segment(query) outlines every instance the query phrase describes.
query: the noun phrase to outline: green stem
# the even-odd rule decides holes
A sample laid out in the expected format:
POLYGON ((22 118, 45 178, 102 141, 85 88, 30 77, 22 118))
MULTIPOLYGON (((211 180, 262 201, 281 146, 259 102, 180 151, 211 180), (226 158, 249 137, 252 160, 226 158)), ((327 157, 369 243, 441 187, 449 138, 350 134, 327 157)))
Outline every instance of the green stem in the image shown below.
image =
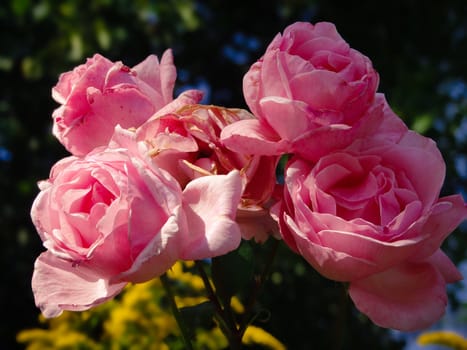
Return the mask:
POLYGON ((253 288, 249 302, 245 310, 244 316, 246 316, 245 320, 243 324, 239 330, 240 337, 242 337, 247 328, 256 317, 253 312, 254 307, 256 303, 257 299, 263 288, 266 282, 269 278, 272 266, 274 260, 279 246, 279 240, 273 240, 273 246, 269 255, 268 256, 263 269, 261 273, 255 280, 255 284, 253 288))
POLYGON ((160 276, 160 280, 168 298, 172 311, 180 330, 187 350, 193 350, 193 345, 192 347, 190 333, 184 321, 181 313, 175 301, 175 298, 171 288, 170 283, 168 276, 164 272, 164 274, 160 276))
POLYGON ((196 261, 195 263, 198 269, 207 293, 208 299, 212 302, 214 307, 215 313, 214 317, 218 321, 220 329, 226 337, 229 343, 229 348, 233 350, 240 350, 242 346, 242 338, 238 328, 232 316, 231 312, 230 305, 222 305, 213 288, 201 261, 196 261))

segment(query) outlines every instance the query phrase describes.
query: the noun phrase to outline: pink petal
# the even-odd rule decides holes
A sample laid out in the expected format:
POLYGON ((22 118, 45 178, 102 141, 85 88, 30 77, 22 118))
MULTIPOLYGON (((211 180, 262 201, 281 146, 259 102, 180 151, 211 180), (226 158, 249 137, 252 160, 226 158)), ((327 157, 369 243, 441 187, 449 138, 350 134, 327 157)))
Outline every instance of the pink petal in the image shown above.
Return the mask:
POLYGON ((80 95, 84 93, 85 90, 89 85, 101 89, 104 83, 104 78, 108 70, 112 67, 113 63, 106 58, 96 53, 92 58, 88 58, 85 64, 79 65, 71 71, 63 73, 60 75, 58 83, 52 90, 52 96, 55 101, 61 104, 65 104, 67 99, 72 93, 80 95))
POLYGON ((426 261, 435 266, 442 275, 446 283, 454 283, 459 281, 463 279, 463 276, 454 264, 444 252, 439 249, 432 255, 426 261))
POLYGON ((169 103, 173 98, 173 90, 176 78, 176 69, 173 63, 173 55, 171 49, 165 51, 161 59, 160 65, 157 56, 153 55, 148 56, 144 61, 132 68, 137 73, 138 77, 144 81, 156 91, 157 91, 162 95, 164 104, 169 103))
POLYGON ((439 248, 444 240, 451 232, 455 230, 457 226, 467 219, 467 207, 461 195, 450 195, 452 196, 443 197, 439 199, 438 203, 433 206, 433 211, 426 222, 421 231, 423 234, 427 235, 426 242, 413 258, 417 260, 430 256, 439 248))
POLYGON ((246 170, 245 175, 247 179, 247 184, 242 197, 249 200, 244 204, 247 206, 251 204, 257 204, 261 206, 272 199, 271 197, 276 186, 276 169, 279 158, 275 157, 256 156, 251 158, 250 162, 246 170))
POLYGON ((259 94, 261 86, 260 79, 261 79, 260 75, 261 73, 262 61, 258 61, 253 64, 245 75, 243 79, 243 92, 245 100, 248 106, 252 113, 258 116, 260 112, 258 102, 259 104, 259 94))
POLYGON ((339 125, 325 126, 314 129, 308 130, 293 141, 293 152, 303 158, 312 161, 317 161, 322 157, 337 149, 341 149, 350 144, 354 140, 356 133, 355 129, 343 124, 337 124, 339 125))
POLYGON ((411 264, 409 263, 400 265, 391 269, 358 281, 351 282, 349 290, 350 296, 359 310, 366 315, 376 324, 381 327, 397 329, 403 331, 413 331, 427 328, 441 318, 445 311, 447 303, 447 298, 444 278, 437 268, 428 263, 411 264))
POLYGON ((345 81, 340 75, 330 71, 324 70, 312 70, 294 76, 290 81, 290 85, 294 99, 308 102, 312 109, 323 110, 342 110, 350 98, 355 95, 360 95, 361 86, 354 87, 345 81))
POLYGON ((171 114, 153 118, 152 118, 137 129, 136 134, 137 141, 146 141, 150 148, 158 153, 165 150, 175 150, 181 152, 196 152, 198 149, 198 145, 192 136, 188 134, 183 123, 176 115, 171 114))
MULTIPOLYGON (((339 124, 327 125, 312 129, 304 133, 297 139, 293 143, 293 152, 308 160, 316 161, 335 150, 342 149, 353 143, 351 147, 359 152, 363 152, 367 149, 374 147, 375 141, 381 143, 385 144, 390 141, 397 142, 406 134, 407 128, 401 119, 391 110, 382 94, 376 94, 375 100, 368 110, 358 121, 351 125, 339 124), (371 138, 367 137, 371 134, 371 138)), ((325 111, 328 116, 330 111, 325 111)))
MULTIPOLYGON (((276 50, 266 51, 266 52, 261 63, 259 74, 260 80, 258 81, 260 88, 258 96, 260 100, 262 97, 273 96, 280 96, 286 98, 292 99, 292 95, 288 83, 289 79, 288 62, 291 58, 295 61, 299 60, 306 63, 308 63, 299 57, 290 56, 286 53, 276 50)), ((262 118, 264 113, 259 109, 257 117, 262 118)))
MULTIPOLYGON (((349 223, 349 231, 339 231, 330 229, 318 232, 320 244, 337 252, 341 252, 353 257, 367 261, 371 261, 379 270, 381 270, 405 260, 420 247, 419 240, 400 240, 393 242, 386 242, 378 239, 377 234, 372 232, 370 228, 364 226, 349 223), (354 229, 351 231, 352 225, 354 229), (369 231, 368 233, 361 231, 369 231)), ((352 276, 349 276, 349 280, 355 279, 357 275, 363 277, 362 270, 356 270, 352 276)), ((340 270, 341 266, 337 261, 334 269, 340 270)))
POLYGON ((36 304, 41 310, 45 317, 55 317, 60 315, 63 310, 71 310, 78 311, 85 310, 102 303, 112 298, 122 290, 126 284, 126 282, 114 284, 110 284, 106 276, 101 276, 93 270, 84 264, 78 265, 74 265, 70 262, 56 257, 49 252, 45 252, 40 255, 36 261, 32 281, 32 287, 36 304))
MULTIPOLYGON (((433 140, 416 133, 412 131, 408 131, 400 140, 397 147, 387 147, 385 151, 381 154, 385 161, 395 170, 399 169, 407 175, 419 196, 425 206, 430 206, 436 201, 439 195, 439 191, 443 183, 445 175, 445 163, 439 150, 433 140)), ((374 154, 376 150, 374 148, 372 152, 374 154)))
MULTIPOLYGON (((341 60, 341 64, 337 64, 336 66, 347 65, 351 63, 348 57, 349 45, 341 39, 335 40, 335 38, 331 38, 326 36, 314 37, 310 40, 305 40, 298 45, 293 51, 293 53, 309 59, 315 66, 320 68, 329 64, 329 60, 333 57, 339 57, 334 59, 335 62, 341 60), (325 61, 318 65, 317 59, 325 61)), ((336 71, 341 71, 336 67, 331 67, 336 71)))
MULTIPOLYGON (((373 137, 382 137, 388 140, 392 140, 397 143, 406 133, 408 129, 404 122, 391 108, 386 100, 385 96, 381 93, 377 93, 371 107, 366 111, 367 118, 358 123, 370 124, 370 128, 367 129, 373 131, 373 137)), ((364 128, 365 125, 360 125, 364 128)))
MULTIPOLYGON (((49 210, 50 204, 50 195, 51 189, 50 187, 46 189, 43 187, 41 192, 39 192, 37 196, 34 200, 32 206, 30 215, 33 223, 36 229, 42 240, 42 241, 46 241, 48 237, 48 234, 55 225, 55 215, 51 215, 49 210)), ((50 184, 48 181, 44 183, 50 184)))
POLYGON ((136 132, 123 128, 119 124, 115 128, 111 138, 109 142, 108 148, 114 149, 121 148, 127 149, 130 154, 138 155, 138 144, 136 138, 136 132))
POLYGON ((308 108, 306 104, 300 101, 295 101, 285 98, 275 96, 262 98, 260 102, 263 115, 267 122, 276 133, 283 139, 288 141, 292 141, 308 130, 310 126, 308 108))
POLYGON ((76 155, 82 156, 99 146, 104 146, 108 144, 114 132, 114 129, 118 124, 125 128, 134 127, 138 127, 150 117, 154 112, 154 107, 150 101, 136 89, 118 89, 110 90, 103 94, 98 90, 90 88, 88 94, 91 110, 79 120, 79 124, 69 128, 60 136, 63 144, 70 152, 76 155))
POLYGON ((173 99, 173 91, 176 79, 176 68, 173 62, 173 56, 172 51, 169 49, 164 52, 160 62, 160 79, 161 91, 164 98, 167 103, 173 99))
POLYGON ((127 270, 112 278, 112 282, 129 281, 136 283, 144 282, 161 275, 169 269, 179 258, 180 241, 182 232, 187 230, 186 222, 180 212, 180 207, 174 209, 173 215, 169 217, 166 222, 159 231, 153 234, 153 237, 135 259, 132 266, 127 270))
POLYGON ((271 216, 268 211, 262 208, 254 207, 250 207, 244 208, 240 207, 237 212, 236 220, 240 227, 243 239, 249 240, 253 238, 257 243, 264 243, 271 235, 279 239, 279 231, 277 223, 271 216))
POLYGON ((242 184, 240 175, 238 171, 233 171, 226 175, 205 176, 191 181, 183 191, 184 207, 189 229, 181 241, 182 249, 181 258, 191 260, 209 258, 228 253, 240 245, 241 235, 240 230, 235 220, 236 212, 240 201, 242 190, 242 184))
POLYGON ((287 153, 288 147, 287 141, 279 140, 277 135, 272 130, 255 119, 248 120, 242 120, 226 126, 222 131, 220 137, 226 147, 239 153, 256 155, 277 155, 287 153))
POLYGON ((174 113, 186 106, 196 104, 202 100, 203 96, 203 92, 199 90, 193 90, 188 90, 183 92, 174 100, 169 103, 158 111, 156 113, 151 119, 151 120, 165 115, 170 113, 174 113))
MULTIPOLYGON (((349 281, 355 278, 359 278, 375 272, 379 268, 374 262, 363 258, 349 255, 345 252, 337 251, 332 248, 327 247, 314 242, 307 237, 307 233, 303 232, 287 214, 284 214, 284 220, 286 224, 286 228, 291 232, 284 238, 289 245, 301 255, 320 273, 327 278, 338 281, 349 281)), ((283 236, 284 232, 281 226, 281 233, 283 236)))
POLYGON ((147 120, 155 111, 155 107, 150 99, 139 90, 132 86, 121 86, 110 89, 106 89, 103 93, 97 90, 92 90, 88 92, 88 99, 94 113, 99 116, 99 120, 94 121, 93 125, 97 130, 102 129, 101 123, 105 123, 112 133, 115 126, 119 123, 123 128, 138 127, 147 120))

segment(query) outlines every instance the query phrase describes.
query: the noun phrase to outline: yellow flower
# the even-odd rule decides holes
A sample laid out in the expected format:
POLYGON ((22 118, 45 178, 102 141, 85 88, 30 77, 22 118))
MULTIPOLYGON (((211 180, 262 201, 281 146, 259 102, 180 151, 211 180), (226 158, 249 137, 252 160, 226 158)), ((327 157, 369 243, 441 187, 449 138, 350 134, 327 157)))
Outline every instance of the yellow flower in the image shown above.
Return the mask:
POLYGON ((455 350, 467 350, 467 339, 456 333, 451 331, 433 331, 431 332, 426 332, 421 334, 417 339, 417 343, 421 345, 442 345, 447 346, 455 350))
POLYGON ((17 334, 17 342, 27 344, 26 350, 63 350, 82 349, 95 350, 100 349, 99 345, 92 340, 87 335, 80 332, 68 329, 67 324, 62 324, 61 326, 51 330, 36 329, 24 330, 17 334))
POLYGON ((234 296, 231 300, 231 306, 232 310, 239 314, 243 313, 244 311, 244 307, 240 300, 236 297, 234 296))
POLYGON ((269 333, 262 329, 258 327, 253 326, 249 326, 246 330, 242 342, 247 345, 257 344, 265 347, 272 350, 286 350, 286 347, 277 339, 269 333))
POLYGON ((178 307, 179 308, 188 307, 198 305, 209 300, 205 297, 201 296, 200 297, 196 296, 193 297, 189 296, 182 296, 184 297, 175 296, 175 300, 178 307))
POLYGON ((205 332, 197 332, 196 337, 194 344, 195 349, 225 349, 228 345, 227 341, 221 330, 217 327, 208 332, 204 331, 205 332))
POLYGON ((189 261, 187 262, 183 261, 179 261, 171 267, 171 268, 167 273, 168 277, 190 287, 194 291, 200 292, 204 291, 204 285, 203 281, 201 277, 190 272, 190 269, 194 268, 194 262, 189 261))

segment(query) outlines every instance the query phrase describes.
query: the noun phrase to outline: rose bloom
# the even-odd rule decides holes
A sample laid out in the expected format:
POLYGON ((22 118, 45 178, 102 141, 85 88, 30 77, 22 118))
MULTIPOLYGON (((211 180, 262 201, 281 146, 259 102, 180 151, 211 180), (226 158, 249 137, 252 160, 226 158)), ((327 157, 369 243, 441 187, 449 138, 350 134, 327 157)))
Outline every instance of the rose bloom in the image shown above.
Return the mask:
POLYGON ((162 274, 179 259, 191 260, 209 258, 226 253, 238 247, 241 237, 235 216, 242 189, 241 179, 237 170, 220 176, 208 176, 190 181, 182 191, 178 182, 166 171, 150 166, 123 148, 109 149, 96 149, 83 158, 69 157, 58 162, 52 169, 49 179, 40 183, 41 191, 35 200, 31 212, 32 220, 47 250, 40 255, 36 261, 32 281, 32 286, 36 303, 46 317, 58 316, 64 310, 84 310, 99 304, 115 296, 129 282, 143 282, 162 274))
MULTIPOLYGON (((209 175, 226 174, 233 170, 239 170, 243 181, 243 191, 237 214, 237 220, 241 225, 243 238, 250 239, 254 237, 256 241, 262 242, 266 240, 270 234, 277 231, 277 226, 268 213, 276 183, 276 175, 275 171, 278 160, 278 156, 260 156, 233 152, 225 147, 219 137, 223 128, 239 120, 251 120, 255 117, 245 110, 208 105, 191 104, 181 105, 176 99, 173 103, 173 111, 166 114, 158 113, 149 121, 136 130, 136 136, 137 140, 144 143, 153 162, 169 170, 182 184, 193 179, 209 175)), ((164 110, 171 109, 169 104, 164 110)))
POLYGON ((445 165, 434 141, 408 130, 396 140, 395 136, 360 139, 346 149, 330 153, 314 163, 294 156, 286 166, 283 202, 273 208, 284 240, 293 250, 300 254, 321 274, 333 280, 349 282, 349 293, 357 308, 379 326, 409 331, 428 327, 443 315, 447 301, 445 286, 462 278, 458 270, 439 248, 443 241, 467 216, 467 209, 461 196, 457 195, 438 198, 445 174, 445 165))
POLYGON ((171 51, 167 50, 163 55, 160 64, 157 57, 153 55, 148 56, 144 61, 132 68, 127 67, 121 62, 113 62, 98 54, 89 59, 83 64, 68 72, 61 74, 58 83, 52 90, 52 97, 62 105, 53 112, 53 133, 59 140, 72 154, 81 156, 89 152, 95 147, 106 145, 110 139, 117 124, 126 128, 139 126, 148 119, 156 112, 172 100, 173 89, 176 77, 176 72, 171 51))
MULTIPOLYGON (((328 138, 331 131, 350 130, 357 125, 367 110, 373 103, 379 79, 368 58, 348 45, 338 33, 332 23, 322 22, 315 25, 303 22, 297 22, 287 27, 282 34, 278 34, 270 44, 262 58, 252 65, 244 77, 243 84, 244 95, 249 108, 258 119, 234 124, 225 130, 222 137, 228 146, 240 150, 250 150, 262 154, 301 153, 301 147, 294 145, 296 141, 305 139, 309 142, 318 144, 319 137, 323 132, 328 138)), ((334 139, 340 139, 341 134, 334 139)))

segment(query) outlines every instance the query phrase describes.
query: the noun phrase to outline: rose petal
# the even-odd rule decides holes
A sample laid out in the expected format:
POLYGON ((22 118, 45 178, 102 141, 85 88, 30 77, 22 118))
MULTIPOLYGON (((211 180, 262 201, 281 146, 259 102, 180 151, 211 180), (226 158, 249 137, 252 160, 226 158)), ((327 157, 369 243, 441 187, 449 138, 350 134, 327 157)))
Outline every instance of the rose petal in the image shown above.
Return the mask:
POLYGON ((189 230, 181 240, 182 247, 181 258, 190 260, 203 259, 225 254, 238 247, 241 239, 240 229, 235 221, 236 212, 239 204, 242 191, 242 185, 239 171, 233 171, 226 175, 207 176, 195 179, 188 184, 183 192, 184 209, 187 219, 189 230))
POLYGON ((193 105, 198 103, 202 100, 204 92, 197 90, 192 89, 183 92, 174 100, 169 103, 159 110, 156 113, 151 119, 155 119, 165 115, 176 112, 184 107, 189 105, 193 105))
POLYGON ((289 216, 284 214, 286 224, 292 233, 287 239, 293 239, 297 250, 319 273, 330 279, 337 281, 346 281, 373 273, 378 267, 374 262, 357 257, 351 256, 343 252, 337 251, 331 248, 325 247, 306 238, 305 232, 301 231, 289 216))
POLYGON ((45 252, 40 255, 36 261, 32 281, 32 287, 36 303, 45 317, 55 317, 61 314, 63 310, 69 310, 78 311, 85 310, 102 303, 113 297, 121 291, 127 283, 125 282, 114 284, 109 283, 105 276, 99 275, 94 269, 88 268, 85 264, 79 265, 74 265, 70 262, 56 257, 49 252, 45 252))
POLYGON ((52 96, 59 104, 64 104, 73 92, 76 98, 79 94, 84 99, 84 92, 89 85, 98 88, 102 88, 104 83, 104 78, 108 70, 112 67, 113 63, 101 55, 95 54, 92 58, 88 58, 85 64, 77 66, 73 71, 62 73, 56 86, 52 90, 52 96), (100 78, 96 80, 96 76, 100 78))
POLYGON ((157 56, 153 55, 148 56, 144 61, 133 67, 133 70, 138 73, 138 77, 144 81, 156 91, 161 92, 163 104, 162 102, 159 108, 171 101, 176 78, 176 69, 173 63, 173 56, 172 51, 169 49, 164 52, 159 65, 159 62, 157 56))
POLYGON ((257 120, 252 119, 250 120, 242 120, 226 126, 222 131, 220 137, 224 145, 228 148, 239 153, 257 155, 277 155, 287 153, 288 148, 288 143, 283 140, 279 140, 277 135, 273 131, 266 127, 257 120))
POLYGON ((427 328, 441 318, 444 313, 447 303, 447 297, 445 287, 445 280, 436 267, 429 263, 409 264, 400 265, 391 269, 351 283, 349 289, 349 293, 357 308, 380 327, 391 328, 403 331, 413 331, 427 328))
POLYGON ((454 264, 444 252, 439 249, 431 256, 424 261, 426 261, 436 267, 443 277, 446 283, 452 283, 457 282, 463 279, 463 277, 461 273, 454 264))
POLYGON ((385 159, 389 159, 396 168, 402 169, 406 172, 408 177, 412 182, 425 205, 431 205, 436 201, 445 177, 445 163, 439 150, 433 140, 418 134, 409 130, 399 142, 400 148, 392 148, 388 153, 384 155, 385 159))
POLYGON ((260 100, 260 105, 262 109, 263 115, 268 124, 281 138, 288 141, 292 141, 306 132, 310 124, 309 119, 307 105, 299 101, 295 101, 285 98, 273 96, 274 97, 266 97, 260 100))
MULTIPOLYGON (((363 85, 353 86, 348 83, 338 74, 334 72, 325 70, 314 70, 310 72, 304 72, 293 77, 289 82, 292 90, 294 99, 308 102, 311 109, 322 110, 338 110, 342 109, 344 104, 347 103, 350 97, 356 95, 360 95, 363 85)), ((333 120, 332 123, 344 123, 344 120, 333 120)))
POLYGON ((146 245, 135 259, 132 266, 127 270, 112 278, 112 282, 116 283, 120 281, 130 281, 136 283, 144 282, 161 275, 169 269, 179 258, 178 252, 180 248, 179 238, 181 238, 182 232, 187 230, 187 226, 180 212, 180 207, 174 209, 173 215, 171 215, 162 228, 158 231, 153 233, 153 237, 146 245))
POLYGON ((413 259, 418 260, 431 256, 441 245, 445 238, 462 222, 467 219, 467 207, 461 195, 450 195, 452 196, 443 197, 439 199, 438 203, 433 206, 433 211, 420 231, 427 235, 426 241, 419 251, 413 257, 413 259))

